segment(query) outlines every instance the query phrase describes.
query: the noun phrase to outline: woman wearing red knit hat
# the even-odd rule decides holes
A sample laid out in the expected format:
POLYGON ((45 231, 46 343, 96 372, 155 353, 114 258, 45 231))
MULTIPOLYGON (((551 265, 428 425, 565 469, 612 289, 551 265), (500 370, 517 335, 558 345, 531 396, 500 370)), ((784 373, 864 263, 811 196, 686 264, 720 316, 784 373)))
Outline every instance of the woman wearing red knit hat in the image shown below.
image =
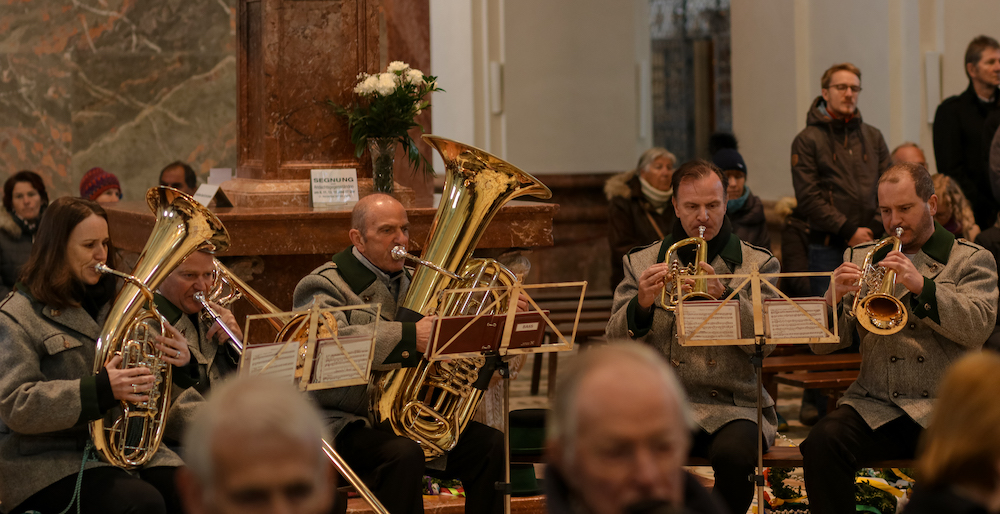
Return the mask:
POLYGON ((101 204, 116 203, 121 199, 122 195, 119 181, 115 175, 107 172, 97 166, 89 170, 84 176, 80 184, 80 197, 97 202, 101 204))

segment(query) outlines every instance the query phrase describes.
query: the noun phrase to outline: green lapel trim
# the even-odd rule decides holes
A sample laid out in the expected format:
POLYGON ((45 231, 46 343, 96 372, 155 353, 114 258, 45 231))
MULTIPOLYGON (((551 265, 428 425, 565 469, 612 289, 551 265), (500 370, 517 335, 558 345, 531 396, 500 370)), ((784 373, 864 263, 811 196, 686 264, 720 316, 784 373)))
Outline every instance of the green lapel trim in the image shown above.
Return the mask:
POLYGON ((157 311, 166 318, 171 325, 175 325, 184 313, 181 310, 171 302, 159 293, 154 294, 154 301, 157 311))
POLYGON ((666 253, 669 248, 674 242, 672 233, 665 237, 662 241, 658 254, 656 262, 659 263, 665 261, 666 253))
MULTIPOLYGON (((955 236, 936 221, 934 221, 935 231, 925 244, 920 248, 924 253, 934 260, 943 264, 947 264, 955 240, 955 236)), ((873 263, 880 262, 889 252, 891 248, 887 246, 880 249, 873 257, 873 263)))
POLYGON ((376 275, 354 256, 352 251, 353 245, 331 257, 332 262, 344 280, 355 294, 359 294, 373 284, 377 279, 376 275))
MULTIPOLYGON (((733 269, 742 264, 742 256, 741 243, 740 239, 731 233, 727 242, 719 254, 733 269)), ((665 260, 667 251, 674 241, 673 234, 666 236, 661 243, 656 262, 664 262, 665 260)))

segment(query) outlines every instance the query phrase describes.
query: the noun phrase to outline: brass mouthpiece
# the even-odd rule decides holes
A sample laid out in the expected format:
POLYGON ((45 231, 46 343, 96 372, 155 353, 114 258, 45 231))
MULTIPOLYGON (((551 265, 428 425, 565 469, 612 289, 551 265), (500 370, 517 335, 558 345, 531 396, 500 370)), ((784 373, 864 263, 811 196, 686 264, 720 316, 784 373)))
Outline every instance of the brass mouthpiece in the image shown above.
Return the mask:
POLYGON ((900 239, 903 232, 903 228, 901 227, 896 227, 895 232, 895 236, 900 239))
POLYGON ((703 240, 706 229, 706 227, 704 226, 699 226, 699 238, 700 236, 703 240))
POLYGON ((431 262, 423 260, 406 252, 405 248, 401 245, 391 248, 391 255, 394 260, 400 260, 405 259, 432 269, 453 279, 460 280, 460 276, 431 262))

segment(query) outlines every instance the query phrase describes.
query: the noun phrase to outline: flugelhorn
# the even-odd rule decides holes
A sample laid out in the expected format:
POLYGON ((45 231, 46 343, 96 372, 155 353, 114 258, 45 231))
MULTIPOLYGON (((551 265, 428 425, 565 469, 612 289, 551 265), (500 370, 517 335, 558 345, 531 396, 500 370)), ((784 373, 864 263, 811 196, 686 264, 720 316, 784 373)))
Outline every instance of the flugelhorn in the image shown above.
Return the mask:
POLYGON ((874 255, 882 248, 892 244, 891 251, 900 251, 902 247, 901 237, 903 229, 897 226, 894 236, 889 236, 879 241, 869 251, 862 266, 862 276, 859 283, 860 288, 855 298, 852 309, 860 324, 870 332, 880 335, 891 335, 902 329, 908 318, 907 310, 901 301, 894 296, 896 272, 873 264, 874 255))
POLYGON ((703 277, 706 273, 698 264, 708 259, 708 246, 704 236, 706 226, 699 226, 699 235, 686 238, 676 242, 669 247, 665 255, 665 262, 670 263, 670 272, 673 278, 669 284, 665 282, 660 297, 659 306, 672 312, 680 301, 701 300, 713 300, 717 299, 707 292, 707 280, 703 277), (691 245, 696 246, 694 261, 685 266, 681 265, 677 253, 679 249, 691 245), (693 289, 685 295, 682 291, 683 280, 687 277, 695 277, 693 289))

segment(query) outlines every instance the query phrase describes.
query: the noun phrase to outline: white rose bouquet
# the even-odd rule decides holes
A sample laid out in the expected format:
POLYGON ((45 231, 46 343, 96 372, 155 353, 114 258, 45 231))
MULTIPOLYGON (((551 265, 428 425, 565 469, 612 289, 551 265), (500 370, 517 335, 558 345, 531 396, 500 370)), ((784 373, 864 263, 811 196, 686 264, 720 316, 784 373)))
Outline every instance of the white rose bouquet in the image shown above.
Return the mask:
POLYGON ((411 165, 416 170, 422 162, 424 171, 433 175, 434 171, 431 165, 419 152, 415 142, 409 135, 409 129, 419 126, 414 118, 431 105, 425 98, 432 91, 444 91, 437 86, 435 76, 426 76, 419 70, 410 68, 408 64, 398 61, 392 61, 385 72, 373 75, 365 73, 359 74, 357 84, 353 90, 360 100, 345 108, 329 101, 336 111, 347 119, 352 141, 356 149, 356 157, 362 157, 369 138, 396 138, 404 147, 411 165))

